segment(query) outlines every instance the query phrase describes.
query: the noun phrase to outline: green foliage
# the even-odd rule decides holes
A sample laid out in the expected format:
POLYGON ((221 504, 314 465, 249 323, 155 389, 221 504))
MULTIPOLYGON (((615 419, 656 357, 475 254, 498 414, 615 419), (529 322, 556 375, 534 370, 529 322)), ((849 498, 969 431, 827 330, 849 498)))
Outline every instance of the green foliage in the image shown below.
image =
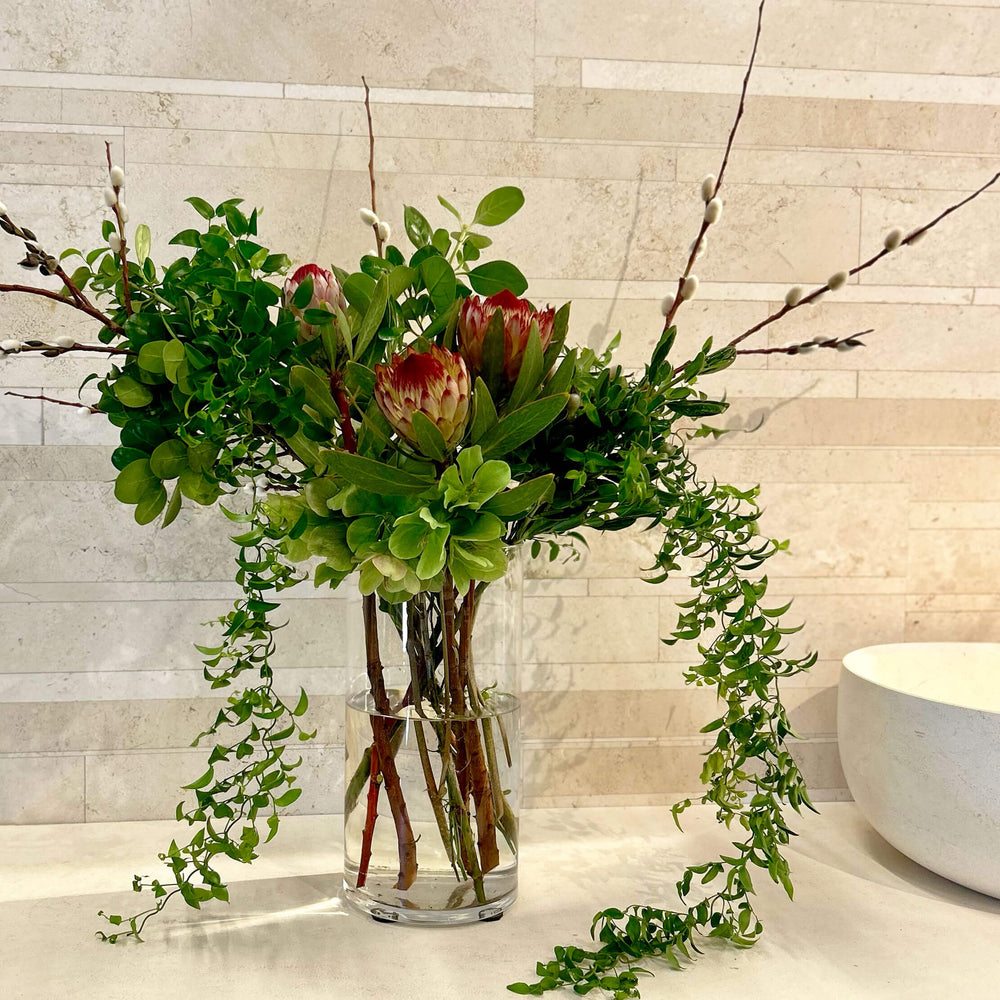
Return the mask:
POLYGON ((182 787, 194 794, 177 805, 176 816, 197 830, 182 847, 175 841, 158 857, 170 873, 164 878, 136 875, 132 881, 135 893, 151 892, 151 906, 129 917, 99 912, 114 930, 97 932, 100 938, 112 944, 131 937, 141 941, 144 925, 177 895, 195 909, 212 899, 228 901, 228 891, 216 866, 220 855, 247 864, 256 859, 258 846, 276 836, 280 821, 280 810, 288 807, 302 794, 294 772, 302 762, 284 756, 290 740, 307 741, 317 734, 304 730, 298 721, 309 705, 304 690, 292 708, 274 692, 270 658, 275 648, 273 634, 278 628, 267 619, 279 606, 265 596, 296 582, 290 570, 280 561, 277 549, 257 525, 256 511, 237 519, 255 525, 235 539, 240 546, 236 577, 245 594, 218 622, 223 637, 219 646, 197 647, 205 655, 204 676, 213 689, 228 688, 244 673, 254 673, 256 683, 229 696, 227 703, 192 745, 207 739, 213 743, 206 772, 182 787))
POLYGON ((382 257, 364 256, 355 272, 335 269, 347 306, 312 310, 313 279, 301 281, 293 300, 312 336, 283 302, 280 281, 289 261, 257 243, 257 213, 244 214, 237 199, 214 206, 199 198, 188 199, 202 226, 179 232, 171 242, 190 251, 161 271, 149 257, 150 233, 139 226, 128 270, 129 302, 120 258, 104 246, 84 256, 72 280, 115 303, 100 340, 122 351, 100 385, 100 407, 121 431, 114 493, 142 522, 175 520, 184 500, 210 505, 253 477, 268 495, 245 515, 226 513, 241 526, 237 577, 245 596, 222 621, 223 642, 203 649, 206 680, 220 690, 251 669, 259 682, 233 695, 201 738, 214 739, 206 770, 186 786, 192 802, 177 813, 198 829, 188 844, 162 854, 173 881, 135 879, 136 891, 152 889, 154 906, 132 918, 111 915, 106 941, 133 935, 176 894, 193 907, 227 892, 211 861, 219 853, 247 863, 256 856, 262 818, 273 837, 280 812, 301 793, 283 753, 288 740, 311 738, 297 723, 309 703, 304 691, 290 708, 271 689, 275 603, 266 596, 295 580, 291 566, 311 559, 314 584, 336 587, 356 571, 363 595, 374 595, 401 621, 400 603, 417 599, 440 614, 446 593, 468 594, 505 574, 508 550, 523 543, 552 560, 586 542, 585 530, 618 531, 638 524, 663 536, 649 579, 654 584, 693 561, 692 598, 682 603, 673 639, 698 642, 699 658, 684 674, 688 683, 716 688, 722 713, 703 728, 715 741, 704 757, 702 802, 713 804, 721 821, 742 831, 730 855, 686 869, 677 884, 680 910, 643 906, 604 910, 594 918, 595 950, 564 946, 537 968, 538 982, 513 984, 511 992, 534 996, 561 986, 637 998, 641 962, 656 957, 677 968, 696 954, 699 935, 750 945, 763 930, 750 902, 755 867, 793 893, 782 849, 791 835, 782 808, 811 806, 801 776, 784 743, 791 733, 778 682, 809 667, 814 658, 784 655, 785 608, 767 608, 764 564, 785 545, 759 535, 756 491, 701 482, 687 449, 690 439, 719 432, 702 422, 725 411, 727 403, 699 388, 699 380, 732 365, 736 351, 707 342, 692 359, 676 365, 669 360, 676 330, 665 330, 642 373, 629 375, 613 362, 613 350, 568 349, 569 304, 557 310, 549 339, 533 319, 515 373, 508 377, 509 332, 498 309, 483 334, 462 437, 447 443, 433 411, 415 410, 406 434, 394 427, 375 394, 381 365, 404 347, 457 349, 460 312, 469 295, 526 291, 524 275, 507 260, 479 261, 493 241, 480 229, 502 224, 524 204, 518 188, 502 187, 482 197, 469 224, 448 200, 438 199, 453 229, 437 227, 417 208, 405 206, 403 226, 412 254, 390 244, 382 257))

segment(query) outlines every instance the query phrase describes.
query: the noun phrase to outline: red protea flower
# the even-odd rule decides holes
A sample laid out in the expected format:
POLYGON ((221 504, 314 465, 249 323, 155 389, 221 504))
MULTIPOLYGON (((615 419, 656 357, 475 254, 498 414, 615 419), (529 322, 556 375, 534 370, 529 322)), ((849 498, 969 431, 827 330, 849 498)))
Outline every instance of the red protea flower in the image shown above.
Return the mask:
POLYGON ((449 450, 453 449, 461 439, 468 421, 470 404, 470 383, 468 371, 462 356, 432 344, 428 351, 421 353, 411 347, 392 357, 387 365, 376 365, 375 398, 379 407, 394 429, 415 447, 419 444, 413 429, 413 415, 419 411, 431 420, 440 431, 449 450))
POLYGON ((299 321, 299 330, 298 341, 302 343, 315 338, 319 332, 319 327, 303 322, 303 315, 306 309, 325 309, 335 315, 339 312, 346 315, 348 305, 340 285, 332 272, 315 264, 307 264, 298 268, 291 277, 286 280, 283 289, 283 303, 299 321), (301 309, 292 306, 292 299, 299 286, 307 277, 311 277, 313 282, 313 294, 309 302, 301 309))
POLYGON ((515 382, 520 370, 532 323, 537 323, 542 350, 547 348, 553 335, 555 311, 553 307, 543 311, 535 310, 527 300, 520 299, 507 289, 481 300, 475 295, 471 295, 463 302, 459 315, 458 327, 460 351, 474 373, 478 374, 482 367, 483 342, 496 309, 502 310, 504 333, 504 373, 510 382, 515 382))

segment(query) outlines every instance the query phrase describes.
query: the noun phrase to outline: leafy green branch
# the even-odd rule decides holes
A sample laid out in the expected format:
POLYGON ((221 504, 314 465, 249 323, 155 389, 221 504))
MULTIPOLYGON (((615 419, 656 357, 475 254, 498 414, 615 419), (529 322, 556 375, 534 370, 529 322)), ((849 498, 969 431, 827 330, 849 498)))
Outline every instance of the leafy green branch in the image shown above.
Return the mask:
POLYGON ((210 737, 216 740, 208 760, 208 770, 185 787, 193 793, 194 804, 178 803, 176 818, 198 828, 188 842, 180 847, 175 839, 159 857, 170 872, 169 880, 135 875, 132 890, 152 892, 152 905, 130 916, 100 912, 113 930, 96 932, 101 940, 111 943, 131 937, 141 941, 144 925, 178 895, 194 909, 213 899, 228 901, 229 894, 215 860, 221 855, 245 864, 253 862, 266 827, 265 844, 277 834, 281 809, 290 806, 302 793, 294 773, 302 759, 291 761, 283 756, 292 738, 307 742, 317 734, 303 729, 299 720, 309 706, 304 690, 292 707, 274 692, 270 660, 275 648, 273 633, 282 626, 272 624, 269 617, 280 606, 265 596, 297 581, 258 521, 255 506, 248 515, 228 515, 249 525, 249 530, 234 539, 240 546, 236 579, 245 593, 217 623, 223 628, 221 645, 197 648, 206 656, 203 673, 214 689, 227 687, 244 672, 254 671, 260 682, 231 695, 210 726, 195 739, 193 746, 210 737))

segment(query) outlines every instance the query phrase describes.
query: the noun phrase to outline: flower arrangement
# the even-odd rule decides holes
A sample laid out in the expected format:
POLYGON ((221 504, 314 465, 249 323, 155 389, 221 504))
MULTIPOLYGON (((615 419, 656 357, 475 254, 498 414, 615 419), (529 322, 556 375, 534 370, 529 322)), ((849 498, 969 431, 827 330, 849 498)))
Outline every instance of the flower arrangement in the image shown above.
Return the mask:
POLYGON ((692 439, 721 433, 710 424, 727 403, 700 385, 744 354, 861 347, 860 334, 754 350, 739 346, 755 332, 844 285, 848 278, 907 245, 999 178, 908 234, 894 229, 870 258, 813 289, 791 288, 778 311, 720 346, 708 340, 691 359, 673 358, 676 313, 699 289, 693 269, 709 228, 720 221, 725 170, 742 113, 753 55, 722 165, 701 183, 700 227, 674 291, 662 300, 663 331, 642 372, 629 375, 606 353, 570 346, 570 307, 533 304, 521 271, 507 260, 482 260, 494 229, 523 207, 523 194, 510 185, 485 194, 469 218, 440 196, 451 227, 436 227, 414 206, 403 213, 404 250, 374 204, 360 211, 377 244, 353 272, 309 263, 298 268, 257 241, 257 212, 189 197, 202 222, 170 240, 190 252, 162 268, 152 261, 149 228, 127 229, 123 171, 108 159, 107 219, 97 249, 50 254, 31 230, 0 204, 0 228, 25 245, 23 266, 60 282, 60 290, 0 283, 0 291, 48 296, 100 323, 97 343, 0 341, 4 354, 96 351, 113 359, 94 408, 120 429, 114 492, 140 523, 172 524, 185 502, 212 505, 249 486, 246 508, 222 507, 237 529, 237 579, 244 595, 221 621, 223 641, 201 649, 212 688, 238 688, 199 739, 212 743, 206 772, 185 787, 193 794, 176 815, 196 829, 188 844, 171 843, 162 856, 169 878, 136 877, 132 887, 153 897, 149 908, 130 917, 109 913, 105 940, 140 939, 147 920, 178 894, 191 906, 229 897, 214 858, 251 862, 301 791, 286 747, 315 736, 301 725, 309 697, 287 704, 272 688, 276 595, 308 573, 317 587, 357 582, 364 628, 370 729, 366 751, 348 766, 347 811, 361 816, 353 887, 367 883, 382 794, 389 804, 399 865, 392 888, 405 894, 419 876, 421 852, 396 764, 401 712, 416 720, 427 797, 441 845, 457 884, 485 904, 490 876, 517 854, 517 821, 505 781, 504 693, 479 684, 471 653, 478 609, 518 548, 555 557, 585 530, 616 531, 640 523, 663 532, 649 582, 658 583, 693 559, 692 591, 669 641, 699 639, 703 658, 684 675, 689 683, 716 687, 723 711, 703 729, 716 739, 705 759, 703 800, 742 832, 732 855, 687 868, 678 882, 681 912, 645 906, 605 910, 594 919, 599 949, 559 948, 533 984, 513 984, 512 992, 535 995, 565 985, 638 997, 638 963, 658 955, 677 967, 696 950, 699 933, 750 946, 763 931, 751 901, 755 866, 793 894, 783 848, 790 834, 784 810, 811 806, 804 781, 784 743, 791 731, 777 682, 809 668, 815 658, 785 655, 786 607, 769 607, 762 565, 785 545, 758 532, 757 491, 701 481, 687 447, 692 439), (390 622, 409 659, 408 686, 387 687, 380 649, 380 615, 390 622))

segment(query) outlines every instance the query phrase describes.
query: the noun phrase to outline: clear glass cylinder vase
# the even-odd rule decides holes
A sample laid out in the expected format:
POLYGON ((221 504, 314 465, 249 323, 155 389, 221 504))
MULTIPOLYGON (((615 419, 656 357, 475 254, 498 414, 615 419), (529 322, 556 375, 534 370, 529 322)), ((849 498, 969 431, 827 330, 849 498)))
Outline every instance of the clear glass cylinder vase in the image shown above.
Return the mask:
POLYGON ((365 680, 347 700, 344 841, 344 890, 347 901, 377 919, 406 923, 451 925, 499 918, 516 899, 521 758, 518 699, 514 694, 520 638, 520 575, 516 564, 504 580, 471 586, 467 592, 424 593, 403 604, 390 605, 370 598, 365 617, 367 671, 365 680))

